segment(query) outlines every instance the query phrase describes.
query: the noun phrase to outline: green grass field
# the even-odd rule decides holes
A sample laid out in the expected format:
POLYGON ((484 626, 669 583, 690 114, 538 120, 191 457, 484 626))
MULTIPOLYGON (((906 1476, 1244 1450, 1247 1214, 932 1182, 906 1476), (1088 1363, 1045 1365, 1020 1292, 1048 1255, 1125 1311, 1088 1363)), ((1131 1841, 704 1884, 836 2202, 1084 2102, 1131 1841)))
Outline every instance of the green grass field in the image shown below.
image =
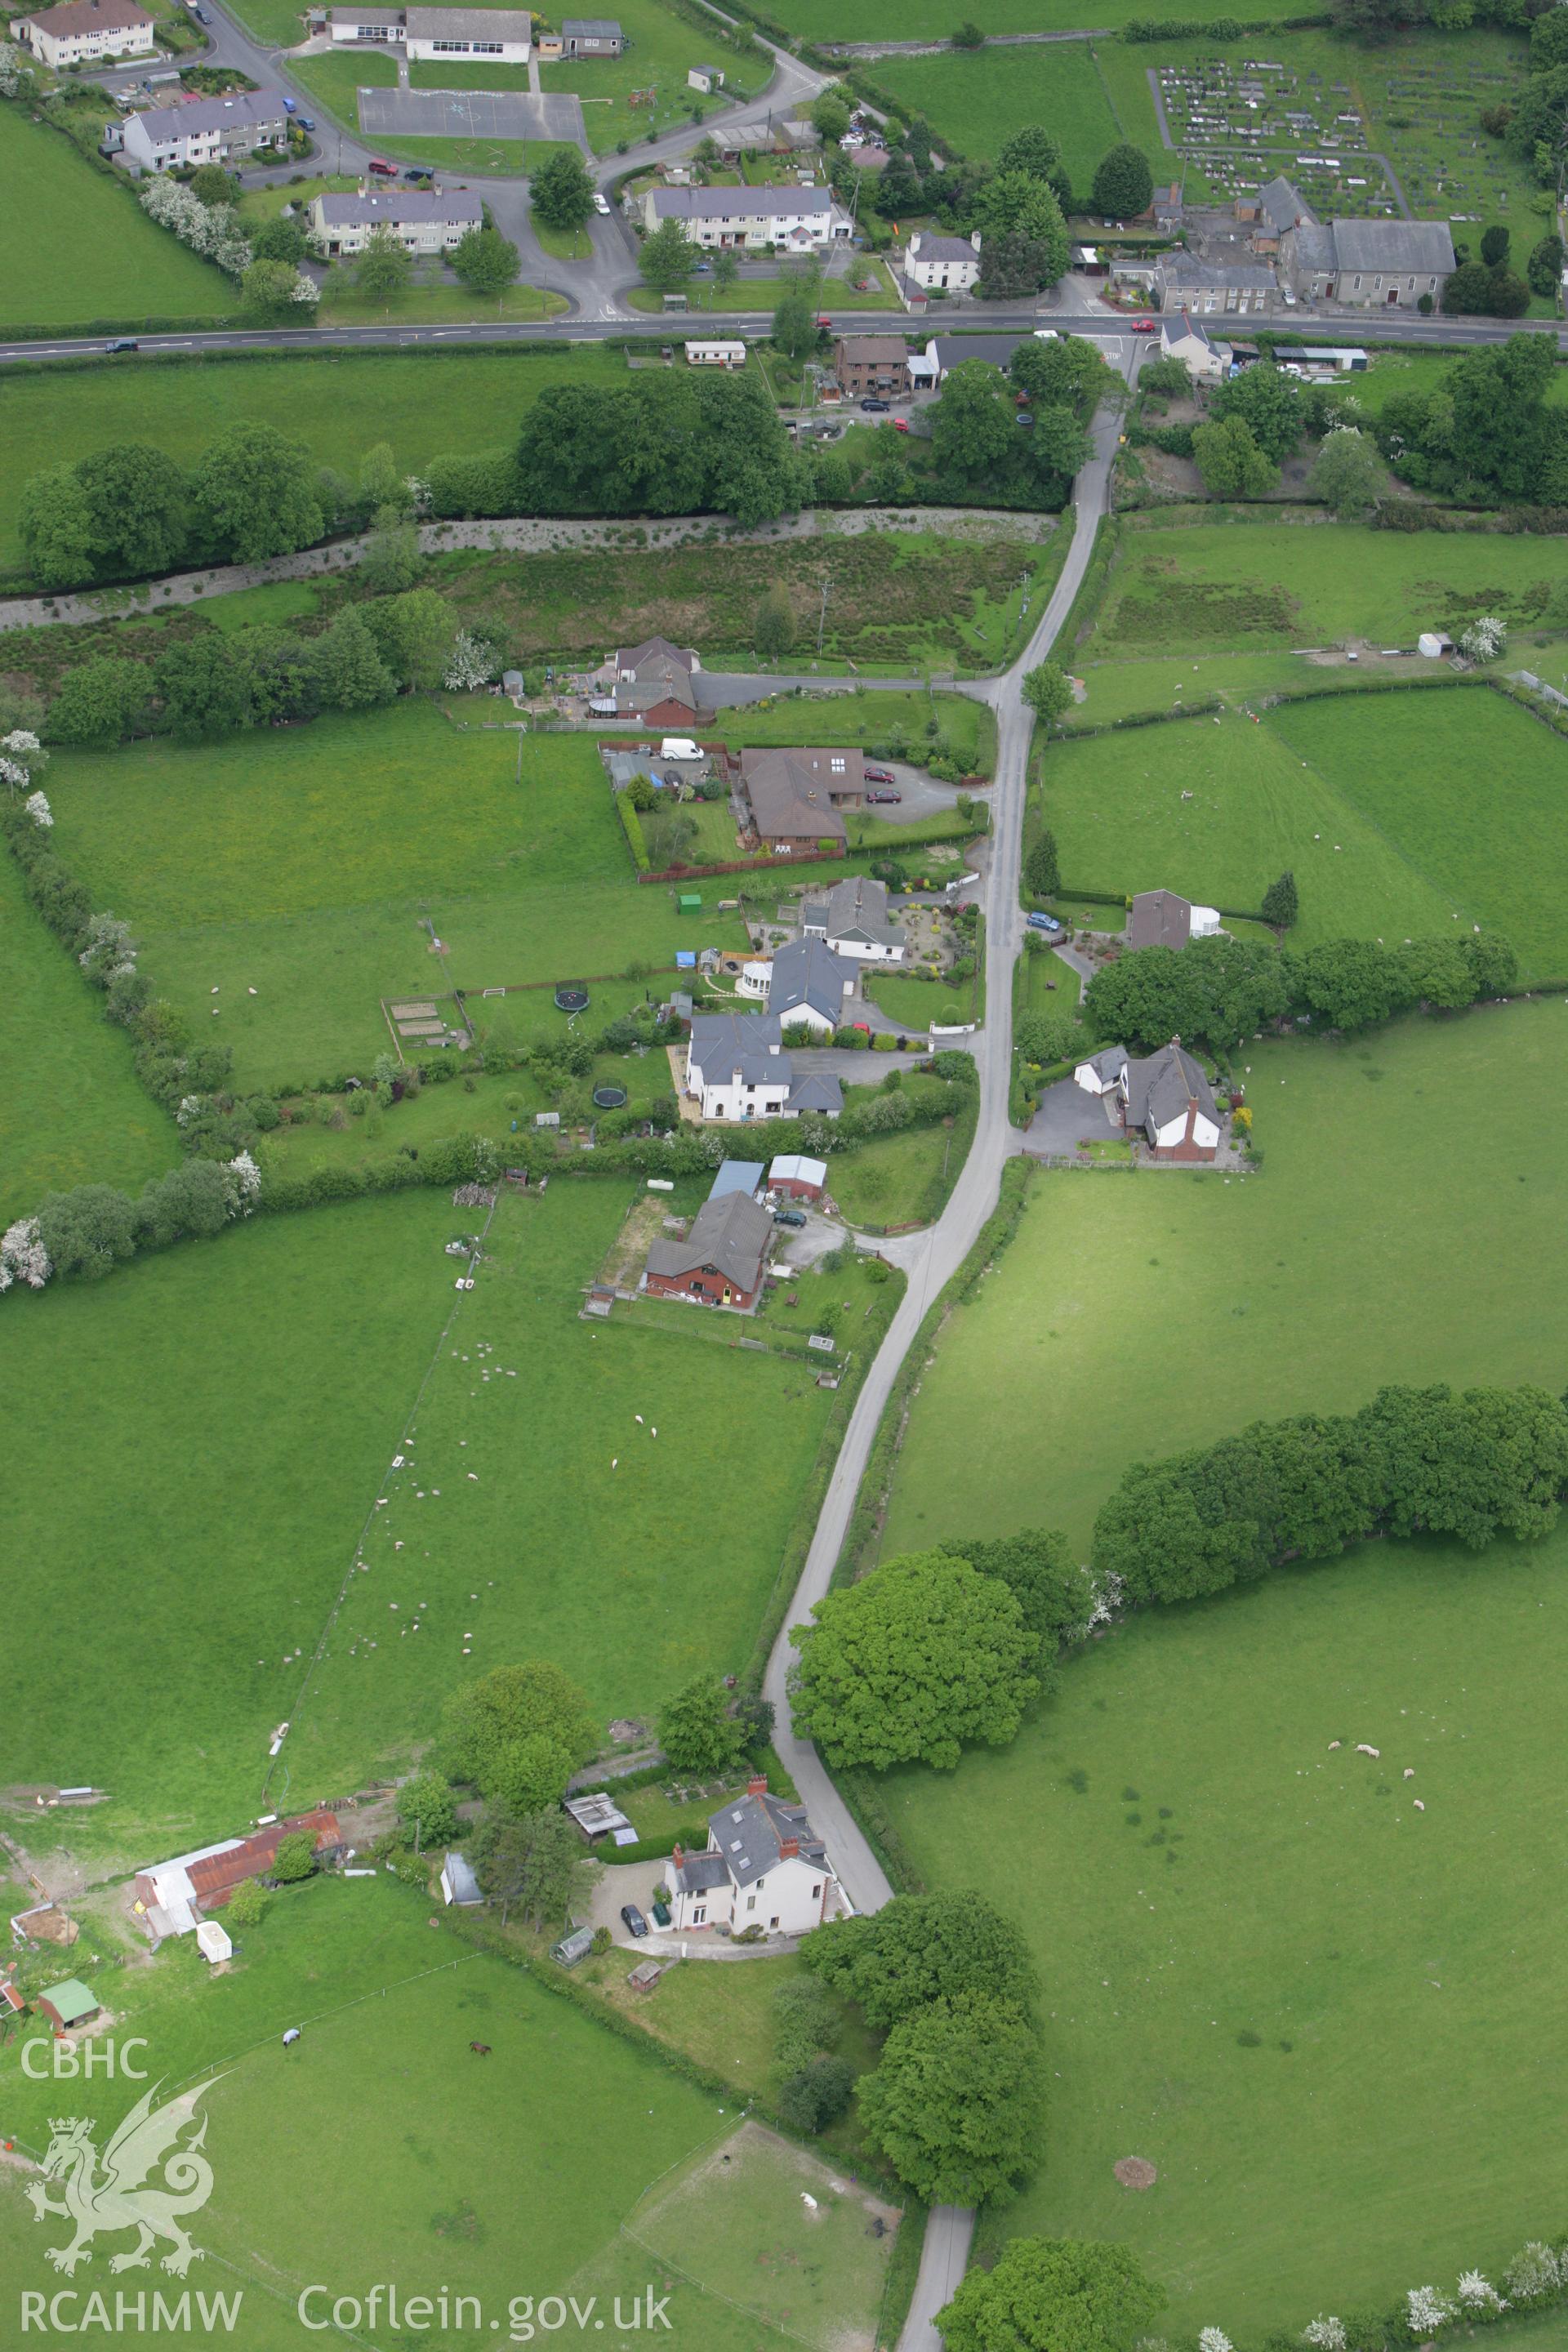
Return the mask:
POLYGON ((926 120, 960 154, 993 161, 1008 138, 1024 126, 1040 123, 1058 139, 1074 188, 1087 192, 1100 160, 1121 135, 1089 43, 994 47, 971 52, 878 59, 872 71, 877 84, 926 120))
POLYGON ((77 152, 68 137, 33 120, 16 105, 0 106, 0 176, 13 192, 11 232, 0 260, 0 319, 6 326, 83 324, 97 318, 196 317, 227 314, 237 309, 234 287, 216 267, 200 259, 147 218, 128 188, 114 185, 77 152))
POLYGON ((113 753, 58 758, 50 772, 59 846, 98 897, 127 910, 157 986, 234 1049, 240 1082, 298 1086, 369 1062, 387 1043, 382 999, 622 971, 634 961, 669 967, 678 946, 743 943, 735 917, 680 920, 668 889, 637 887, 601 765, 587 738, 459 730, 426 705, 408 703, 374 714, 186 748, 158 740, 113 753), (428 920, 447 951, 432 954, 428 920))
MULTIPOLYGON (((1408 2284, 1499 2260, 1557 2213, 1565 2182, 1534 2063, 1554 1946, 1544 1740, 1568 1644, 1568 1536, 1472 1559, 1435 1549, 1359 1557, 1201 1608, 1149 1616, 1066 1669, 1061 1695, 1005 1754, 969 1756, 955 1776, 910 1775, 889 1786, 897 1826, 931 1884, 969 1884, 988 1822, 1028 1818, 1034 1860, 1012 1883, 1045 1971, 1052 2111, 1041 2178, 1005 2228, 1132 2238, 1173 2293, 1173 2329, 1297 2330, 1317 2311, 1389 2303, 1408 2284), (1388 1799, 1327 1757, 1332 1738, 1382 1745, 1388 1799), (1109 2174, 1121 2155, 1147 2156, 1163 2176, 1148 2198, 1129 2198, 1109 2174), (1178 1866, 1145 1851, 1167 1804, 1178 1866), (1424 1822, 1402 1801, 1406 1760, 1432 1804, 1424 1822)), ((1043 1177, 1000 1269, 952 1319, 912 1409, 883 1556, 946 1537, 1058 1523, 1079 1544, 1125 1464, 1220 1437, 1255 1416, 1354 1407, 1384 1381, 1559 1381, 1568 1279, 1542 1238, 1557 1228, 1568 1180, 1546 1122, 1454 1118, 1453 1105, 1484 1101, 1499 1070, 1549 1098, 1568 1071, 1568 1014, 1557 999, 1443 1023, 1409 1022, 1348 1046, 1254 1045, 1246 1082, 1267 1169, 1246 1182, 1160 1174, 1043 1177)))
MULTIPOLYGON (((310 1885, 277 1899, 262 1927, 246 1932, 231 1969, 213 1977, 187 1938, 165 1947, 153 1964, 106 1980, 124 2032, 147 2035, 146 2065, 171 2088, 199 2070, 218 2070, 202 2098, 214 2190, 192 2231, 205 2253, 189 2284, 244 2296, 230 2341, 243 2352, 269 2352, 315 2340, 298 2310, 302 2289, 328 2287, 305 2305, 305 2319, 324 2322, 333 2299, 395 2282, 401 2296, 449 2294, 449 2322, 387 2337, 385 2317, 350 2340, 420 2342, 435 2352, 455 2352, 492 2329, 521 2342, 533 2305, 552 2294, 600 2294, 602 2342, 619 2348, 636 2340, 615 2322, 614 2297, 669 2291, 668 2323, 721 2352, 782 2347, 784 2339, 659 2264, 623 2232, 729 2125, 713 2103, 636 2044, 606 2032, 523 1970, 427 1933, 428 1899, 387 1879, 310 1885), (300 2044, 285 2051, 280 2032, 301 2023, 300 2044), (490 2046, 483 2066, 468 2051, 477 2037, 490 2046), (608 2116, 616 2117, 613 2149, 602 2144, 608 2116), (479 2298, 461 2317, 456 2296, 479 2298)), ((58 2220, 39 2227, 8 2186, 0 2211, 0 2273, 19 2289, 58 2286, 44 2251, 62 2242, 58 2220)), ((22 2075, 16 2042, 0 2058, 6 2133, 41 2149, 60 2091, 22 2075)), ((106 2134, 141 2086, 100 2079, 76 2095, 106 2134)), ((794 2225, 783 2197, 748 2200, 745 2226, 760 2235, 794 2225)), ((99 2262, 128 2242, 101 2238, 99 2262)), ((711 2228, 710 2196, 692 2210, 711 2228)))
POLYGON ((1429 535, 1369 531, 1354 525, 1269 522, 1124 529, 1090 641, 1095 651, 1147 656, 1182 646, 1190 658, 1240 648, 1322 646, 1351 636, 1412 646, 1420 630, 1459 625, 1489 611, 1514 624, 1541 613, 1548 597, 1568 581, 1568 549, 1556 541, 1478 535, 1429 535))
POLYGON ((479 297, 458 284, 445 281, 437 264, 417 264, 414 279, 406 294, 389 304, 365 297, 357 290, 352 265, 339 265, 327 273, 318 313, 319 324, 329 326, 400 322, 417 324, 487 322, 496 320, 528 322, 557 315, 566 309, 565 297, 524 284, 514 284, 497 298, 479 297))
MULTIPOLYGON (((898 6, 897 0, 868 0, 856 10, 852 30, 828 0, 780 0, 767 11, 771 17, 807 41, 831 43, 852 38, 858 41, 948 40, 957 26, 939 0, 916 0, 913 8, 898 6)), ((1044 7, 1026 0, 986 0, 974 18, 987 36, 1022 32, 1072 31, 1084 26, 1085 10, 1071 0, 1048 0, 1044 7)), ((1090 11, 1097 26, 1115 28, 1142 12, 1132 0, 1110 0, 1090 11)), ((1205 2, 1189 14, 1204 19, 1226 13, 1205 2)), ((1271 2, 1263 16, 1288 15, 1289 9, 1271 2)), ((875 77, 884 60, 877 59, 872 68, 875 77)))
POLYGON ((594 153, 607 153, 621 141, 639 141, 689 118, 693 107, 702 111, 757 94, 769 77, 770 61, 762 50, 744 57, 704 32, 700 22, 662 6, 658 0, 627 0, 618 17, 628 44, 621 58, 542 63, 539 80, 544 92, 575 93, 582 99, 584 125, 594 153), (710 60, 723 69, 727 79, 720 100, 704 102, 686 83, 690 67, 710 60), (631 94, 657 90, 656 102, 632 106, 631 94))
POLYGON ((0 394, 0 577, 23 577, 16 521, 19 493, 29 476, 57 462, 62 446, 82 456, 118 440, 134 437, 187 463, 224 429, 237 422, 267 421, 308 445, 315 460, 355 476, 365 451, 384 440, 391 444, 400 466, 417 471, 433 457, 464 446, 497 447, 513 441, 527 408, 543 389, 562 384, 618 385, 626 380, 624 360, 592 347, 562 347, 543 354, 510 353, 504 348, 462 353, 423 351, 270 356, 230 363, 210 360, 118 362, 64 368, 7 366, 0 394))
POLYGON ((111 1181, 132 1191, 179 1157, 174 1127, 133 1077, 130 1040, 102 1018, 102 998, 85 981, 26 900, 19 870, 8 854, 0 856, 0 1227, 34 1207, 44 1192, 88 1181, 111 1181))
MULTIPOLYGON (((728 290, 721 290, 705 278, 696 277, 689 283, 688 299, 691 310, 715 313, 771 311, 793 282, 786 276, 740 278, 728 290)), ((861 309, 885 311, 893 306, 894 292, 885 264, 871 258, 858 265, 854 276, 832 279, 829 291, 822 297, 837 310, 861 309)), ((658 314, 663 310, 663 297, 646 286, 633 286, 626 299, 637 310, 658 314)))
POLYGON ((366 1771, 431 1737, 441 1695, 489 1665, 550 1656, 583 1681, 596 1717, 647 1712, 700 1669, 737 1670, 748 1654, 830 1405, 809 1366, 787 1356, 748 1356, 721 1370, 710 1323, 580 1322, 577 1309, 619 1226, 632 1185, 557 1180, 545 1199, 503 1199, 474 1293, 456 1295, 444 1242, 473 1223, 439 1193, 417 1193, 257 1221, 210 1247, 189 1245, 124 1269, 104 1284, 6 1300, 14 1442, 3 1513, 10 1555, 35 1561, 39 1603, 14 1615, 0 1668, 0 1781, 92 1781, 113 1791, 111 1806, 72 1821, 76 1839, 100 1852, 216 1834, 260 1807, 270 1727, 293 1723, 283 1759, 295 1796, 361 1786, 366 1771), (750 1462, 746 1513, 714 1520, 718 1463, 750 1462), (61 1642, 61 1622, 100 1623, 112 1612, 114 1642, 61 1642))

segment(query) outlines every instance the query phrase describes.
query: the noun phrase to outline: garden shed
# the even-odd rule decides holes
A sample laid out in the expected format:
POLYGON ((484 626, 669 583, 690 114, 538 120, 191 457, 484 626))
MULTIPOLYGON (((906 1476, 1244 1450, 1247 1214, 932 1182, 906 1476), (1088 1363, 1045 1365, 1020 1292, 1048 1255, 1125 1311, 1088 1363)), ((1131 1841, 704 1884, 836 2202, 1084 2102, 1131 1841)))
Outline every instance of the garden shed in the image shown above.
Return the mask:
POLYGON ((70 2032, 91 2022, 100 2015, 100 2005, 92 1990, 80 1980, 72 1979, 57 1984, 39 1995, 37 2004, 38 2011, 52 2022, 58 2032, 70 2032))

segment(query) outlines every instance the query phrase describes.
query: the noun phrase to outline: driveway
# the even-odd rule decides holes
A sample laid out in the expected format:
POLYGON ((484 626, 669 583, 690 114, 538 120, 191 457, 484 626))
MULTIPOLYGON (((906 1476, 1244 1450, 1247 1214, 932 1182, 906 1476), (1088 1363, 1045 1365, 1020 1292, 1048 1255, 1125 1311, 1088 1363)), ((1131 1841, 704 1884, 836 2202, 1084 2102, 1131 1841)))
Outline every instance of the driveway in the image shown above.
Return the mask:
POLYGON ((1079 1142, 1088 1137, 1103 1141, 1119 1138, 1122 1130, 1108 1116, 1104 1098, 1098 1098, 1079 1087, 1073 1078, 1068 1076, 1047 1089, 1026 1134, 1026 1149, 1034 1156, 1074 1155, 1079 1142))
POLYGON ((666 1882, 670 1865, 668 1860, 605 1865, 578 1924, 608 1929, 616 1947, 641 1958, 668 1959, 685 1958, 731 1961, 781 1957, 798 1948, 799 1938, 773 1936, 758 1944, 744 1945, 704 1931, 682 1936, 652 1932, 647 1937, 634 1939, 619 1916, 622 1905, 635 1904, 650 1921, 654 1888, 666 1882))

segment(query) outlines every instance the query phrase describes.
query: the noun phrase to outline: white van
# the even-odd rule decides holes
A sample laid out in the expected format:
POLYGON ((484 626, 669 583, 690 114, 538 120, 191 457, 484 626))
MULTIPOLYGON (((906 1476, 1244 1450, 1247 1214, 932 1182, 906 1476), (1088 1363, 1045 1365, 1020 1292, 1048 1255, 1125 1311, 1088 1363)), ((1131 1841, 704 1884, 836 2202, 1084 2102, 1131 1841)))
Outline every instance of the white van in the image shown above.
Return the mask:
POLYGON ((666 736, 661 741, 660 757, 666 760, 682 761, 700 761, 705 756, 697 742, 688 738, 666 736))

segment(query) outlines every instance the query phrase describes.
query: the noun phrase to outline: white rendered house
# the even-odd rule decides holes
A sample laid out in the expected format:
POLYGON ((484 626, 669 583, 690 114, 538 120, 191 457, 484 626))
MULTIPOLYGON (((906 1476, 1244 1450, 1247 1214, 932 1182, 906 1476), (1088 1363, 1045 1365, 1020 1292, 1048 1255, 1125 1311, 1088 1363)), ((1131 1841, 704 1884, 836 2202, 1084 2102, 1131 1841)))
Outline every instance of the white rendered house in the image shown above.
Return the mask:
POLYGON ((837 1896, 837 1882, 820 1839, 812 1832, 805 1808, 768 1795, 765 1778, 752 1779, 745 1796, 731 1800, 710 1819, 708 1846, 698 1853, 677 1845, 670 1860, 672 1932, 686 1933, 723 1927, 737 1934, 755 1926, 770 1935, 800 1936, 822 1923, 837 1896))

